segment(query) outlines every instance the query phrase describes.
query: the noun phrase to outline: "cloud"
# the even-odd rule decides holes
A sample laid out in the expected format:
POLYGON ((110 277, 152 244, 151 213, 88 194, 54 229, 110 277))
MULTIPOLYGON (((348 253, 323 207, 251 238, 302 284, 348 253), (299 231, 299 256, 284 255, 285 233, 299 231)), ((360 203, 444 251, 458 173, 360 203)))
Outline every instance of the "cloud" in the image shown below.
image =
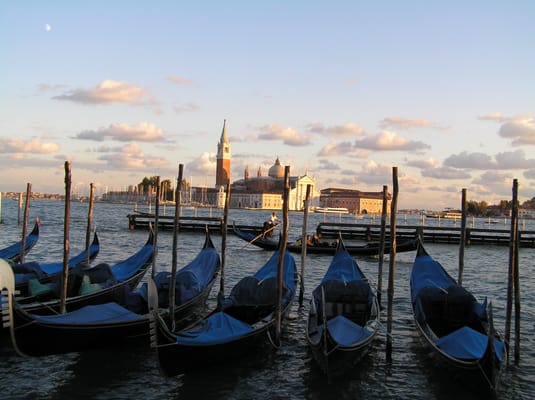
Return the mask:
POLYGON ((45 142, 39 138, 32 138, 27 140, 23 140, 15 138, 0 137, 0 153, 23 153, 42 154, 53 153, 59 150, 59 145, 55 143, 51 142, 45 142))
POLYGON ((215 153, 204 152, 198 157, 186 165, 185 168, 188 172, 188 174, 194 175, 209 176, 214 176, 216 168, 216 157, 215 153))
POLYGON ((412 160, 408 160, 405 164, 405 165, 422 169, 427 169, 434 168, 439 164, 438 161, 437 161, 432 158, 427 158, 429 159, 412 160))
POLYGON ((502 138, 512 139, 511 144, 512 146, 535 145, 535 118, 531 117, 532 118, 526 118, 520 119, 513 121, 505 122, 500 128, 498 133, 502 138))
POLYGON ((375 135, 370 136, 361 140, 357 140, 354 145, 357 148, 382 151, 413 151, 430 149, 430 146, 420 141, 411 141, 390 131, 383 131, 375 135))
POLYGON ((158 169, 168 167, 171 165, 167 160, 160 157, 155 157, 143 154, 142 147, 137 143, 131 143, 123 146, 117 152, 104 154, 98 158, 99 160, 106 161, 109 167, 115 170, 134 170, 145 171, 148 169, 158 169))
POLYGON ((443 179, 447 180, 454 179, 467 179, 472 176, 464 171, 446 166, 442 166, 444 167, 440 167, 429 169, 425 169, 421 171, 422 176, 438 179, 443 179))
POLYGON ((329 126, 331 127, 325 126, 321 123, 312 123, 307 126, 307 130, 310 132, 323 135, 334 136, 360 136, 364 134, 364 129, 360 126, 356 124, 352 123, 348 123, 341 125, 329 126))
POLYGON ((493 159, 491 156, 483 153, 472 153, 462 152, 457 155, 451 155, 442 163, 446 166, 463 169, 478 169, 482 170, 497 169, 523 169, 535 167, 535 159, 526 159, 524 151, 520 150, 518 150, 511 152, 504 152, 496 154, 493 159))
POLYGON ((525 154, 523 150, 515 150, 517 151, 499 153, 495 155, 495 158, 499 169, 518 169, 535 168, 535 159, 526 159, 525 154))
POLYGON ((197 104, 190 102, 186 103, 185 103, 179 106, 174 106, 173 109, 176 113, 189 112, 198 111, 200 108, 197 104))
POLYGON ((505 117, 499 112, 496 112, 481 116, 478 117, 479 120, 484 120, 500 122, 508 121, 510 118, 505 117))
POLYGON ((102 104, 121 103, 140 104, 142 99, 148 96, 147 91, 138 86, 119 81, 109 80, 104 80, 95 87, 91 89, 76 89, 61 95, 52 98, 56 100, 60 100, 71 101, 84 104, 102 104))
POLYGON ((490 194, 492 193, 504 196, 510 196, 511 194, 513 178, 512 174, 506 172, 500 171, 487 171, 480 176, 474 179, 472 183, 481 185, 485 189, 481 189, 482 194, 490 194))
POLYGON ((356 151, 351 142, 340 142, 332 141, 325 145, 317 154, 319 156, 324 156, 328 157, 348 154, 356 151))
POLYGON ((269 141, 276 140, 281 140, 284 144, 292 146, 301 146, 308 145, 311 143, 308 137, 300 134, 292 128, 287 128, 279 124, 270 124, 260 128, 261 133, 256 137, 260 140, 265 140, 269 141))
POLYGON ((152 142, 163 141, 163 130, 150 123, 145 122, 141 122, 136 125, 131 125, 122 123, 112 124, 106 128, 101 128, 97 130, 89 130, 83 131, 76 135, 75 138, 84 140, 103 141, 107 139, 119 141, 134 141, 152 142))
POLYGON ((382 120, 379 124, 380 127, 384 129, 392 128, 396 129, 407 130, 411 128, 432 128, 434 124, 424 119, 410 119, 402 117, 387 117, 382 120))
POLYGON ((322 170, 332 170, 330 171, 336 170, 340 170, 340 166, 338 164, 334 163, 329 160, 324 159, 320 159, 319 162, 319 169, 322 170))
POLYGON ((463 169, 467 168, 474 169, 487 169, 496 168, 496 164, 489 155, 482 153, 468 153, 464 151, 457 155, 452 155, 445 159, 443 163, 446 166, 463 169))
POLYGON ((369 184, 380 185, 388 184, 392 179, 392 166, 383 165, 379 164, 374 161, 370 160, 362 167, 362 173, 358 174, 358 180, 365 183, 369 184))
POLYGON ((523 174, 526 179, 531 179, 535 180, 535 169, 531 169, 531 170, 524 171, 524 173, 523 174))
POLYGON ((185 78, 172 75, 167 78, 169 81, 179 85, 187 85, 192 83, 190 79, 185 78))

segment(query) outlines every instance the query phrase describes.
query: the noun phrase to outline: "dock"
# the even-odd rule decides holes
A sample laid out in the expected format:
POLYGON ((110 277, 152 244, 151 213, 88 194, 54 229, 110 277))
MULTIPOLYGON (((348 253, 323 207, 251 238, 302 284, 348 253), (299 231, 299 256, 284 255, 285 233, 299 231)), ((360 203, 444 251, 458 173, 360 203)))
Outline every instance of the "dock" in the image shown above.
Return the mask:
MULTIPOLYGON (((424 243, 460 244, 460 227, 448 227, 417 225, 396 225, 396 240, 403 240, 412 239, 418 237, 422 238, 424 243)), ((379 224, 355 224, 333 223, 320 223, 316 229, 325 237, 337 237, 340 233, 344 239, 350 239, 370 241, 375 241, 380 239, 381 227, 379 224)), ((466 228, 466 245, 495 245, 508 246, 510 242, 510 230, 504 229, 466 228)), ((519 230, 518 235, 519 246, 525 248, 535 248, 535 231, 519 230)), ((390 235, 390 227, 386 226, 385 235, 388 241, 390 235)))
MULTIPOLYGON (((431 226, 419 225, 396 225, 396 237, 398 241, 407 240, 419 237, 426 243, 460 244, 460 227, 431 226)), ((316 231, 321 233, 323 237, 336 238, 340 233, 345 240, 376 241, 380 240, 381 224, 345 223, 330 223, 324 222, 318 224, 316 231)), ((505 229, 466 228, 466 245, 491 245, 508 246, 510 239, 510 231, 505 229)), ((223 218, 214 217, 185 217, 181 216, 179 220, 179 230, 186 232, 204 232, 206 228, 212 233, 221 234, 223 218)), ((154 226, 155 218, 154 214, 144 213, 127 214, 130 230, 149 229, 150 225, 154 226)), ((535 231, 518 230, 519 248, 535 248, 535 231)), ((174 216, 158 216, 158 230, 173 231, 174 216)), ((262 227, 251 225, 235 225, 242 231, 257 233, 261 232, 262 227)), ((390 227, 386 225, 386 241, 390 236, 390 227)), ((233 233, 232 226, 227 226, 227 233, 233 233)))
MULTIPOLYGON (((208 229, 210 233, 221 234, 223 223, 223 218, 215 217, 203 217, 181 216, 179 219, 179 231, 190 232, 205 232, 205 229, 208 229)), ((128 214, 128 226, 130 230, 148 230, 150 226, 154 226, 155 222, 155 215, 147 213, 136 213, 132 214, 128 214)), ((167 231, 172 231, 174 227, 174 216, 159 215, 158 220, 158 230, 167 231)), ((243 231, 254 232, 260 232, 262 228, 258 226, 244 225, 236 225, 236 227, 243 231)), ((232 234, 232 226, 227 226, 227 232, 232 234)))

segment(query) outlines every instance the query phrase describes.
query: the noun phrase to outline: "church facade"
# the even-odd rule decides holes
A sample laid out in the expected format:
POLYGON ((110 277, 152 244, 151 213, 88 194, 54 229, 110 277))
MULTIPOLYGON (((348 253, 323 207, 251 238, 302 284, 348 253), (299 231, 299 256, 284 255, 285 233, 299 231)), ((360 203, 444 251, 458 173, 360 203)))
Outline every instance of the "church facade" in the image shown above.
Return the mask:
MULTIPOLYGON (((260 167, 255 177, 250 176, 248 168, 244 170, 244 178, 236 181, 231 186, 231 197, 229 207, 235 208, 272 209, 280 210, 283 206, 282 200, 284 191, 284 168, 281 164, 278 157, 272 167, 270 167, 266 176, 263 175, 260 167)), ((307 174, 299 176, 290 176, 289 179, 290 190, 289 195, 289 210, 303 210, 306 197, 307 186, 311 184, 311 206, 313 203, 314 194, 318 195, 315 188, 315 182, 313 178, 307 174)))

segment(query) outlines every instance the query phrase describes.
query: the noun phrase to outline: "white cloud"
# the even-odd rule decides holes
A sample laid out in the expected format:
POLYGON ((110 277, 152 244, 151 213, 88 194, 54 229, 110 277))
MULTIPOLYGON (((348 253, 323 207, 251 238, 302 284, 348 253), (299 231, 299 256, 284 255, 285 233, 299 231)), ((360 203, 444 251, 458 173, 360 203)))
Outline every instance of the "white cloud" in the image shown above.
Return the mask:
POLYGON ((109 167, 115 170, 132 170, 145 171, 148 169, 152 170, 169 167, 170 163, 164 158, 151 156, 144 153, 141 146, 137 143, 131 143, 124 146, 114 153, 108 153, 99 157, 99 160, 106 161, 109 167))
POLYGON ((498 133, 502 138, 512 139, 511 144, 514 146, 531 145, 535 145, 535 118, 531 117, 532 118, 525 118, 517 120, 504 123, 500 128, 498 133))
POLYGON ((189 174, 193 175, 208 176, 215 176, 216 166, 216 155, 213 153, 203 152, 199 157, 188 163, 185 167, 189 174))
POLYGON ((364 129, 357 124, 353 123, 347 123, 342 125, 326 126, 321 123, 312 123, 307 126, 307 130, 313 133, 330 136, 360 136, 364 134, 364 129))
POLYGON ((39 138, 33 138, 26 140, 16 138, 0 137, 0 153, 23 153, 42 154, 53 153, 59 150, 59 145, 55 143, 51 142, 46 142, 39 138))
POLYGON ((354 144, 356 148, 362 148, 371 150, 386 151, 416 151, 430 149, 430 146, 420 141, 411 141, 390 131, 382 131, 379 133, 368 137, 361 140, 357 140, 354 144))
POLYGON ((83 131, 76 135, 76 138, 87 140, 102 141, 106 140, 127 141, 133 141, 154 142, 163 140, 163 130, 150 123, 145 122, 141 122, 135 125, 131 125, 123 123, 113 124, 106 128, 101 128, 97 130, 89 130, 83 131))
POLYGON ((76 89, 61 95, 53 97, 53 99, 71 101, 86 104, 100 104, 123 103, 139 104, 143 98, 146 98, 148 94, 147 91, 138 86, 123 82, 111 80, 104 80, 95 87, 90 89, 76 89))
POLYGON ((422 176, 438 179, 452 180, 455 179, 467 179, 472 176, 464 171, 446 166, 442 166, 444 167, 440 167, 429 169, 425 169, 421 171, 422 176))
POLYGON ((405 165, 418 168, 424 169, 435 168, 439 163, 435 159, 431 158, 427 158, 427 159, 414 160, 410 160, 406 161, 405 165))
POLYGON ((292 146, 301 146, 308 145, 311 143, 308 137, 304 135, 300 134, 292 128, 287 128, 280 124, 270 124, 258 129, 262 132, 256 137, 260 140, 265 140, 270 141, 281 140, 284 144, 292 146))

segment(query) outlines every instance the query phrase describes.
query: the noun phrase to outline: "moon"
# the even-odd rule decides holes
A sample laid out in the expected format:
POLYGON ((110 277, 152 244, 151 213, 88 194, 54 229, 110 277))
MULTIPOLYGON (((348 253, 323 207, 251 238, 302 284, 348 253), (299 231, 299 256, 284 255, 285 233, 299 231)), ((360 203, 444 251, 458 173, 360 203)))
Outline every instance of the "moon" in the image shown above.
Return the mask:
POLYGON ((46 25, 45 23, 45 31, 47 32, 51 31, 51 25, 47 23, 46 25))

